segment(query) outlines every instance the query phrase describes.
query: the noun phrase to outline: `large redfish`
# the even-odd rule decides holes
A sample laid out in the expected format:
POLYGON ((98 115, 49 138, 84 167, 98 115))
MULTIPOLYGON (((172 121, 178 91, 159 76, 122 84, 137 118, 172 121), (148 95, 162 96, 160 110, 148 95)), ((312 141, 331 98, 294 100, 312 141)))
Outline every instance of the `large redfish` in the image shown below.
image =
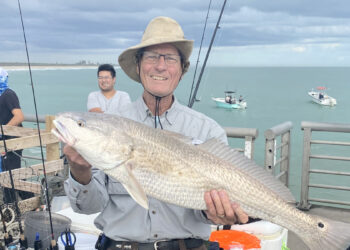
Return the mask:
POLYGON ((297 209, 291 204, 293 197, 286 187, 263 169, 239 153, 214 139, 197 146, 192 145, 191 139, 175 133, 152 128, 131 120, 112 115, 93 113, 64 113, 57 115, 54 123, 57 129, 52 131, 64 142, 72 146, 94 167, 98 168, 122 183, 133 199, 143 207, 148 208, 148 202, 147 195, 166 202, 189 208, 202 210, 206 209, 204 198, 204 193, 211 189, 226 190, 231 200, 239 203, 244 210, 249 216, 256 217, 275 223, 294 232, 313 250, 323 250, 346 249, 350 244, 350 224, 334 221, 319 217, 309 215, 297 209))

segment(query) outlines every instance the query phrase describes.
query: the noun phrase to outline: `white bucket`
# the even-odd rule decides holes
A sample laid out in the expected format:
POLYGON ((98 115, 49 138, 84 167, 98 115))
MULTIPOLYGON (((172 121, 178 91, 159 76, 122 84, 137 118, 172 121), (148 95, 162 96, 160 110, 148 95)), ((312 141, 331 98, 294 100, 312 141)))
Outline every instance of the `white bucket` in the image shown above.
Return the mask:
MULTIPOLYGON (((261 240, 261 250, 281 250, 283 245, 287 246, 288 230, 280 226, 267 221, 259 221, 247 224, 237 225, 232 225, 230 230, 242 231, 253 235, 257 237, 261 240)), ((213 231, 217 230, 217 226, 212 226, 213 231)))

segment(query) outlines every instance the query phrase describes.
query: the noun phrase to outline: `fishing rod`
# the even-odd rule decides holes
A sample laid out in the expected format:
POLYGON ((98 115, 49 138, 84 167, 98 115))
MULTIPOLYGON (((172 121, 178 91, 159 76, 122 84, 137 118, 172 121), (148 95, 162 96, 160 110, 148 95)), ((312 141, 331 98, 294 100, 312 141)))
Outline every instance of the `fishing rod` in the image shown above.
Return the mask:
POLYGON ((210 0, 207 13, 205 24, 203 30, 201 41, 199 49, 199 51, 195 68, 191 90, 188 103, 190 103, 194 86, 197 70, 199 62, 200 55, 201 53, 202 45, 204 38, 206 27, 208 19, 211 4, 211 0, 210 0))
MULTIPOLYGON (((28 242, 25 236, 24 237, 24 233, 21 221, 20 211, 18 205, 18 200, 15 191, 13 177, 11 168, 7 169, 5 161, 6 157, 7 157, 8 151, 7 147, 4 133, 3 126, 4 125, 0 124, 1 130, 1 134, 3 142, 5 153, 5 154, 2 158, 2 165, 4 170, 9 172, 10 181, 11 185, 11 193, 10 191, 9 195, 11 198, 11 200, 14 200, 14 204, 16 213, 16 218, 18 222, 20 234, 20 240, 19 238, 20 246, 26 248, 28 247, 28 242)), ((9 235, 7 245, 12 242, 12 237, 10 236, 9 235)), ((2 212, 1 213, 2 218, 4 218, 2 212)), ((6 228, 5 224, 4 223, 4 228, 6 228)))
POLYGON ((26 38, 24 25, 21 8, 20 1, 21 0, 17 0, 18 2, 18 6, 20 14, 21 21, 23 34, 24 38, 26 53, 28 66, 29 70, 31 86, 34 105, 35 111, 36 122, 38 133, 40 149, 41 153, 41 157, 43 168, 44 179, 45 185, 45 189, 47 208, 49 216, 50 227, 51 233, 51 242, 50 249, 56 249, 58 250, 58 246, 54 236, 52 220, 51 208, 50 204, 48 188, 46 170, 44 159, 44 155, 43 151, 42 140, 40 131, 38 114, 37 109, 34 86, 33 81, 31 67, 29 56, 28 48, 26 38))
POLYGON ((216 35, 216 33, 219 28, 220 21, 225 7, 226 3, 227 0, 225 0, 222 7, 217 23, 211 40, 202 68, 199 76, 198 79, 194 92, 188 105, 191 109, 195 101, 197 93, 200 83, 206 65, 211 49, 213 43, 216 35))

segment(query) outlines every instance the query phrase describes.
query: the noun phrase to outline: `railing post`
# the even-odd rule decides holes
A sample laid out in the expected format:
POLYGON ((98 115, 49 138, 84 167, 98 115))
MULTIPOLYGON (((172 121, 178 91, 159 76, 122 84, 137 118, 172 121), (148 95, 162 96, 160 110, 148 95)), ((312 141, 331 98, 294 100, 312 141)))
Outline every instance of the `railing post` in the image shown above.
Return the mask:
POLYGON ((301 189, 300 203, 298 205, 299 208, 305 210, 309 210, 311 206, 308 201, 309 189, 309 177, 310 163, 311 143, 311 138, 312 134, 311 128, 304 128, 303 152, 302 170, 301 189))
POLYGON ((285 174, 282 175, 280 180, 288 187, 289 185, 289 175, 290 155, 290 147, 291 143, 290 138, 290 131, 288 131, 281 136, 281 144, 283 145, 281 149, 281 158, 286 160, 281 161, 280 170, 280 172, 284 172, 285 174))
POLYGON ((246 157, 250 159, 253 159, 254 155, 254 142, 258 135, 258 131, 257 129, 249 128, 242 128, 228 127, 224 127, 227 137, 232 138, 237 138, 244 139, 244 148, 240 148, 236 149, 240 152, 243 152, 246 157))
POLYGON ((244 154, 247 158, 252 159, 254 154, 254 138, 251 136, 246 136, 245 139, 245 141, 244 154))
POLYGON ((275 138, 269 139, 266 138, 265 149, 265 169, 272 174, 274 174, 275 166, 275 143, 275 138))
MULTIPOLYGON (((55 142, 57 143, 47 144, 46 147, 46 157, 47 161, 56 160, 60 158, 60 149, 59 142, 55 142)), ((54 128, 53 120, 55 119, 55 116, 51 116, 46 116, 45 120, 46 124, 46 131, 50 132, 52 128, 54 128)))
POLYGON ((288 187, 289 166, 290 154, 290 139, 291 129, 293 125, 292 122, 288 121, 280 124, 269 129, 264 132, 265 138, 265 169, 275 176, 278 179, 288 187), (281 144, 277 145, 277 138, 279 135, 281 138, 281 144), (280 165, 279 172, 276 171, 276 166, 280 165), (276 152, 280 152, 279 154, 276 152))

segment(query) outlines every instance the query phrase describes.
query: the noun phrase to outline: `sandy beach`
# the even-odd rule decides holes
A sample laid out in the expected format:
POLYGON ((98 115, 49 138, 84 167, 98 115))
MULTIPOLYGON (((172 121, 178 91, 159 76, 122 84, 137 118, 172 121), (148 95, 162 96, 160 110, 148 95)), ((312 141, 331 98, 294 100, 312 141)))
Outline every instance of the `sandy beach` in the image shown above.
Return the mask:
MULTIPOLYGON (((63 69, 61 70, 73 69, 71 70, 78 69, 97 69, 98 65, 31 65, 31 69, 34 70, 58 70, 63 69)), ((29 69, 28 65, 0 65, 2 68, 8 71, 16 71, 29 70, 29 69)))

